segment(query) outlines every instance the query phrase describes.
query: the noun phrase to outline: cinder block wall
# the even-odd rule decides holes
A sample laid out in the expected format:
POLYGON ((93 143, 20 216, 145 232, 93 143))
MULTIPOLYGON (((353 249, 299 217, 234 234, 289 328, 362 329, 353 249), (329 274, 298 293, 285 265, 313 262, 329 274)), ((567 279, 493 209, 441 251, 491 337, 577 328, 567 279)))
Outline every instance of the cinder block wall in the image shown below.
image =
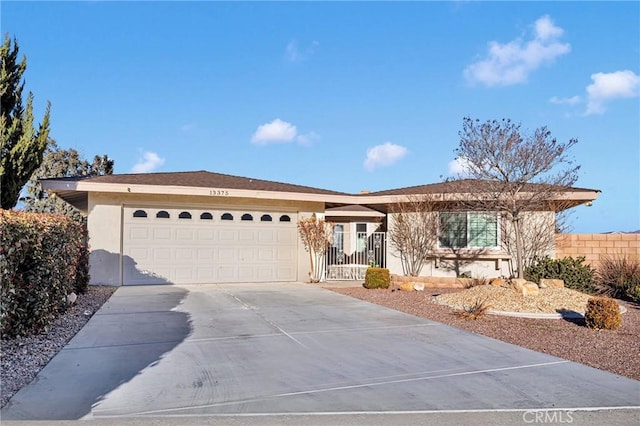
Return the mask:
POLYGON ((599 263, 600 258, 607 255, 626 255, 631 257, 640 258, 640 234, 556 234, 555 243, 555 254, 557 259, 568 257, 585 257, 585 263, 595 266, 599 263))

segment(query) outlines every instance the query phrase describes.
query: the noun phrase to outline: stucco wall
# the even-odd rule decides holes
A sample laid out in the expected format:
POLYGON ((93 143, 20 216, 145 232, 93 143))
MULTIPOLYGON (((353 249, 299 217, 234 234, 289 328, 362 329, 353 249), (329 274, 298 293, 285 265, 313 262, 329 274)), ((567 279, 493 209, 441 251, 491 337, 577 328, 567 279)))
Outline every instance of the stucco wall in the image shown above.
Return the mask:
POLYGON ((557 259, 568 257, 585 257, 585 263, 596 266, 603 256, 612 255, 626 255, 633 257, 640 258, 640 234, 556 234, 556 240, 555 255, 557 259))
MULTIPOLYGON (((251 210, 268 209, 296 212, 300 218, 309 217, 314 213, 325 212, 323 203, 305 202, 292 202, 280 200, 261 200, 257 203, 256 199, 224 197, 183 196, 149 195, 115 193, 90 193, 88 203, 88 220, 89 242, 91 251, 90 260, 91 284, 116 285, 121 285, 122 281, 121 259, 120 255, 122 247, 122 212, 123 206, 185 206, 196 207, 246 209, 251 210)), ((297 280, 305 282, 309 280, 309 258, 302 243, 298 240, 297 280)))

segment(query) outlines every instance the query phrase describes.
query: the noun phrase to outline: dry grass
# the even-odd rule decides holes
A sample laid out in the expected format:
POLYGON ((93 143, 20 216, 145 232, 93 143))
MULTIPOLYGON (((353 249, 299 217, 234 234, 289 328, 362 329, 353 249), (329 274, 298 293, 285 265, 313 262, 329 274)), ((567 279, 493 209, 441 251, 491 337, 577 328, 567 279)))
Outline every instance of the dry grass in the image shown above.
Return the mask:
POLYGON ((467 320, 477 320, 483 318, 492 307, 488 304, 488 299, 480 300, 478 299, 474 304, 464 308, 463 310, 458 310, 453 313, 458 316, 467 320))

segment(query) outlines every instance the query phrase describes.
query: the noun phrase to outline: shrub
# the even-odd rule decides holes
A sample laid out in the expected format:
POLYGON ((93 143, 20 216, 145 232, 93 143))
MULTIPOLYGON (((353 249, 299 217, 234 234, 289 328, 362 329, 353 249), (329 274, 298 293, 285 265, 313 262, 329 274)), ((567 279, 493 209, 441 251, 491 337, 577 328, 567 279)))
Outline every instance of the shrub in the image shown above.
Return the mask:
POLYGON ((491 307, 487 302, 487 299, 483 300, 476 300, 475 304, 465 308, 461 311, 457 311, 454 313, 458 316, 468 320, 476 320, 481 318, 485 316, 485 315, 491 307))
POLYGON ((85 225, 74 221, 66 216, 1 210, 0 216, 0 331, 3 337, 14 337, 45 329, 52 319, 60 312, 66 309, 66 296, 73 291, 81 291, 86 288, 88 281, 88 260, 86 232, 85 225))
POLYGON ((590 328, 598 329, 617 330, 622 324, 622 317, 618 303, 613 299, 606 297, 595 297, 588 300, 585 315, 585 323, 590 328))
POLYGON ((640 261, 636 258, 632 258, 622 255, 611 255, 602 257, 599 264, 596 269, 595 276, 598 288, 605 294, 611 297, 621 299, 628 299, 640 303, 640 261))
POLYGON ((78 231, 79 231, 79 237, 77 241, 79 253, 78 263, 76 269, 76 278, 74 284, 74 291, 79 294, 85 293, 87 289, 90 280, 89 265, 89 255, 90 253, 88 241, 88 231, 86 226, 86 222, 84 222, 78 231))
POLYGON ((567 257, 560 259, 553 259, 547 257, 537 259, 529 266, 525 268, 524 275, 527 280, 540 284, 540 278, 563 279, 565 287, 589 294, 597 294, 598 290, 595 284, 594 275, 594 270, 588 265, 583 264, 585 257, 579 257, 575 258, 567 257))
POLYGON ((366 270, 364 287, 368 289, 375 289, 380 288, 387 289, 390 285, 390 275, 389 270, 385 268, 380 268, 370 267, 366 270))

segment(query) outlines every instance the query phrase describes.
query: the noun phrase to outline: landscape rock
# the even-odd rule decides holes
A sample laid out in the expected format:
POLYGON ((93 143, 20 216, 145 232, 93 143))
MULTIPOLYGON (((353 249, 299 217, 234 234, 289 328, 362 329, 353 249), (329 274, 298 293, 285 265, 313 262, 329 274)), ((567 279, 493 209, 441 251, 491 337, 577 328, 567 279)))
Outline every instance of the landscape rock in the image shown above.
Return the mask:
POLYGON ((564 281, 561 279, 541 279, 540 282, 540 288, 563 288, 564 286, 564 281))
POLYGON ((505 286, 506 282, 503 278, 494 278, 490 280, 490 285, 495 286, 501 286, 499 287, 505 286))
POLYGON ((404 283, 399 286, 399 289, 403 291, 414 291, 414 283, 412 282, 406 282, 408 283, 404 283))
POLYGON ((72 292, 66 296, 66 301, 68 305, 72 305, 76 303, 77 299, 77 295, 73 292, 72 292))
POLYGON ((414 283, 413 288, 417 291, 424 291, 425 286, 424 283, 414 283))
POLYGON ((533 282, 522 279, 512 279, 511 282, 514 290, 524 296, 535 296, 539 294, 539 288, 537 284, 533 282))

